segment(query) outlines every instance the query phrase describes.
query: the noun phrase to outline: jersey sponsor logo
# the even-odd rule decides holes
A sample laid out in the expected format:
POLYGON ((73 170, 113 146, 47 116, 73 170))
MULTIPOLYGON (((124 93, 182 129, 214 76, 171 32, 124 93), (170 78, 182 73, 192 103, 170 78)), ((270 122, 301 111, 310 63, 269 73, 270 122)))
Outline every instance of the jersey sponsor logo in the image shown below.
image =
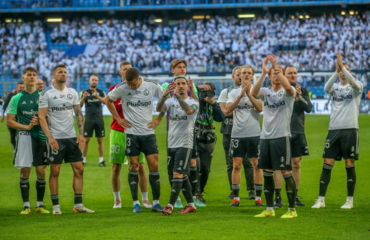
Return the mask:
POLYGON ((135 94, 141 94, 142 92, 137 90, 136 89, 135 94))
POLYGON ((335 101, 339 102, 343 101, 347 99, 352 99, 353 98, 352 95, 342 96, 344 95, 340 96, 339 98, 337 97, 333 97, 333 101, 335 101))
POLYGON ((187 120, 187 116, 180 116, 176 115, 174 116, 170 116, 170 120, 175 121, 187 120))
POLYGON ((144 107, 151 106, 152 104, 152 102, 151 101, 143 102, 139 101, 135 103, 133 102, 127 102, 127 106, 138 107, 144 107))
POLYGON ((27 115, 34 115, 38 113, 37 111, 32 110, 30 111, 22 111, 22 114, 27 115))
POLYGON ((283 101, 269 105, 268 102, 265 102, 264 104, 265 108, 267 106, 269 108, 277 108, 281 106, 284 106, 285 105, 285 101, 283 101))
POLYGON ((100 100, 96 98, 92 98, 94 99, 87 99, 87 102, 90 102, 88 103, 93 102, 99 102, 100 100))
POLYGON ((26 131, 19 131, 19 133, 17 134, 22 135, 30 135, 30 132, 26 131))
POLYGON ((66 96, 64 95, 60 95, 60 98, 64 98, 66 96))
POLYGON ((51 107, 51 111, 53 112, 57 111, 61 111, 72 110, 73 108, 73 106, 67 106, 63 105, 62 107, 51 107))
POLYGON ((252 105, 248 105, 250 104, 244 103, 246 104, 242 106, 238 105, 237 108, 238 110, 245 109, 251 109, 255 107, 252 105))

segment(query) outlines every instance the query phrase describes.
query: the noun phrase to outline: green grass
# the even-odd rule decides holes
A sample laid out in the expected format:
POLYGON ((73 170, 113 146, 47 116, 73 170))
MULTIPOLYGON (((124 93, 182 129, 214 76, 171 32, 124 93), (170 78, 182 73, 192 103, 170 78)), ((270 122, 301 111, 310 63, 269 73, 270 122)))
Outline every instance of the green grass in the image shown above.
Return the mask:
MULTIPOLYGON (((286 208, 276 210, 276 218, 256 219, 252 217, 264 209, 254 207, 254 202, 246 199, 248 192, 241 190, 241 206, 237 208, 229 207, 230 200, 226 198, 229 193, 221 135, 219 137, 212 164, 212 170, 205 194, 207 208, 198 208, 198 213, 183 215, 175 213, 171 216, 163 216, 145 209, 140 215, 132 213, 132 204, 127 181, 127 169, 122 170, 122 187, 123 209, 113 209, 113 196, 110 183, 110 163, 106 168, 98 167, 97 146, 95 139, 92 139, 88 155, 88 164, 85 169, 84 203, 89 208, 96 210, 96 214, 75 214, 71 211, 73 206, 72 173, 69 165, 63 164, 60 177, 60 199, 63 215, 59 216, 34 214, 23 216, 19 214, 22 206, 19 188, 19 171, 13 167, 8 132, 4 124, 0 124, 0 239, 75 239, 79 238, 92 239, 169 239, 181 238, 186 239, 370 239, 370 216, 369 169, 367 161, 370 154, 370 115, 360 115, 360 160, 356 163, 357 176, 354 209, 348 211, 340 209, 346 198, 346 176, 343 162, 337 162, 333 170, 331 182, 327 193, 325 209, 310 209, 317 197, 322 163, 321 156, 327 131, 329 116, 321 116, 309 115, 306 121, 306 131, 311 155, 303 159, 301 187, 299 192, 307 206, 297 208, 299 217, 295 219, 280 219, 286 208)), ((165 125, 163 121, 157 131, 160 153, 160 168, 162 183, 161 203, 165 206, 169 197, 169 186, 166 170, 165 125)), ((31 177, 31 204, 33 209, 35 202, 35 175, 33 170, 31 177)), ((45 205, 51 210, 51 204, 48 188, 45 196, 45 205)), ((105 137, 106 159, 108 159, 109 139, 105 137)), ((106 129, 109 129, 110 117, 105 117, 106 129)), ((284 192, 283 201, 287 202, 284 192)), ((242 190, 246 184, 242 181, 242 190)))

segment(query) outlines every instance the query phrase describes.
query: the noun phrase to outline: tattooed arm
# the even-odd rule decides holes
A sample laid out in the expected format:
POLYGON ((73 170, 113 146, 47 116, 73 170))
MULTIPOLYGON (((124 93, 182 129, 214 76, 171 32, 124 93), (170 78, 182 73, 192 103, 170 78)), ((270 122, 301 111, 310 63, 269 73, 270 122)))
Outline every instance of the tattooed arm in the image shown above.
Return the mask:
POLYGON ((83 149, 85 145, 85 139, 83 133, 84 135, 84 126, 83 115, 81 110, 80 105, 75 105, 73 106, 77 121, 78 128, 79 132, 79 134, 77 138, 77 143, 79 143, 79 149, 83 149))
POLYGON ((195 109, 193 108, 184 101, 179 94, 175 94, 175 96, 179 102, 179 104, 182 110, 185 111, 186 114, 189 115, 193 113, 194 113, 195 109))

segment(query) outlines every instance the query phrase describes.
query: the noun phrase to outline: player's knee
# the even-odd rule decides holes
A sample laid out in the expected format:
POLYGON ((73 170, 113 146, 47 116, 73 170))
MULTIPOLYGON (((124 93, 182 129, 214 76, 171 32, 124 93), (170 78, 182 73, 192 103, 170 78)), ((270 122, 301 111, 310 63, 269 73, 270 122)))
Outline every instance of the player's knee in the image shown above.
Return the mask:
POLYGON ((234 162, 233 165, 233 170, 236 171, 240 171, 242 164, 238 162, 234 162))
POLYGON ((97 138, 98 143, 100 146, 103 142, 103 139, 101 138, 97 138))
POLYGON ((88 145, 89 144, 90 138, 85 138, 85 144, 88 145))
POLYGON ((158 163, 152 163, 149 165, 149 169, 151 173, 152 172, 158 171, 158 163))
POLYGON ((138 172, 139 170, 139 164, 137 163, 131 163, 130 165, 130 169, 131 171, 135 171, 138 172))

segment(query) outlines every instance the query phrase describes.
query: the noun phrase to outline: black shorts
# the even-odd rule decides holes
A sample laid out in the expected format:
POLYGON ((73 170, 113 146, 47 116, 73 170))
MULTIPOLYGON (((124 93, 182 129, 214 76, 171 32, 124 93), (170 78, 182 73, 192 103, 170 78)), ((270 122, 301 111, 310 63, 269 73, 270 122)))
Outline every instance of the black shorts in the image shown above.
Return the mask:
POLYGON ((171 175, 175 172, 181 174, 189 175, 190 173, 190 164, 192 149, 186 148, 169 148, 167 151, 167 164, 168 174, 171 175))
POLYGON ((238 157, 243 158, 247 155, 248 158, 258 158, 258 151, 259 147, 260 139, 259 137, 249 137, 247 138, 232 138, 230 144, 230 149, 229 153, 231 157, 238 157))
POLYGON ((93 133, 95 130, 95 137, 100 138, 105 137, 105 132, 104 123, 103 119, 90 119, 87 117, 86 117, 84 125, 84 137, 89 138, 93 137, 93 133))
POLYGON ((48 160, 50 164, 62 164, 64 159, 64 163, 69 163, 82 161, 82 155, 81 151, 78 146, 77 139, 78 138, 69 138, 67 139, 56 139, 56 142, 57 140, 59 146, 59 150, 54 150, 50 149, 50 156, 48 160))
POLYGON ((260 148, 259 153, 260 153, 257 167, 260 169, 283 170, 292 170, 291 164, 290 147, 289 136, 275 139, 260 139, 260 148))
POLYGON ((291 153, 291 157, 294 158, 298 157, 305 156, 309 155, 309 151, 306 139, 305 134, 292 134, 291 138, 290 139, 291 153))
POLYGON ((339 161, 343 158, 346 159, 350 159, 359 160, 359 150, 358 152, 359 144, 359 140, 358 129, 343 129, 341 130, 329 130, 326 140, 323 154, 323 158, 335 159, 335 160, 339 161))
POLYGON ((126 155, 129 156, 139 156, 142 151, 146 156, 154 154, 158 154, 158 146, 156 138, 154 134, 148 135, 140 135, 126 134, 126 155))

